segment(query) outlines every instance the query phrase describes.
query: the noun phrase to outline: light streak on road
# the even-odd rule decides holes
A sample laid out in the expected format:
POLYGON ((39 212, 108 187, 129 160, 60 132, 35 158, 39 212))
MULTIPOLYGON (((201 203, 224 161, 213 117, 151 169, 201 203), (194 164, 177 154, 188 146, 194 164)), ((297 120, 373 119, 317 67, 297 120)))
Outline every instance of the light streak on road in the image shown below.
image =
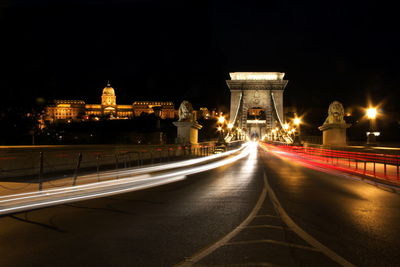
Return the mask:
MULTIPOLYGON (((119 183, 132 182, 126 179, 139 179, 143 176, 131 177, 137 175, 163 171, 194 165, 228 156, 236 153, 246 148, 248 144, 243 144, 240 148, 218 154, 207 156, 201 158, 182 161, 166 164, 160 165, 141 168, 132 168, 125 170, 119 170, 105 171, 101 173, 97 174, 92 174, 80 176, 79 179, 83 180, 91 178, 102 179, 114 179, 118 174, 119 180, 118 178, 119 183)), ((119 184, 114 180, 112 181, 105 181, 76 186, 64 187, 56 189, 49 189, 38 192, 37 191, 1 196, 0 197, 0 203, 2 202, 1 199, 8 199, 12 197, 16 197, 31 196, 37 197, 39 194, 43 196, 51 195, 54 192, 65 192, 66 189, 79 191, 79 190, 93 187, 94 184, 96 184, 100 187, 107 185, 114 185, 119 184)), ((72 178, 73 177, 68 177, 64 179, 72 178)))
POLYGON ((65 187, 64 188, 52 189, 42 191, 4 196, 0 198, 0 215, 59 204, 107 196, 134 191, 140 190, 175 182, 184 179, 188 175, 195 174, 230 164, 247 156, 252 152, 256 151, 257 147, 257 143, 251 143, 239 149, 198 159, 144 168, 148 173, 144 175, 136 176, 144 171, 139 169, 120 171, 107 172, 107 175, 114 176, 118 174, 119 176, 124 175, 123 179, 99 182, 82 185, 65 187), (233 154, 240 151, 240 153, 228 158, 198 166, 190 167, 186 167, 233 154), (160 174, 150 175, 151 172, 156 172, 180 168, 182 169, 172 170, 166 173, 160 174))
POLYGON ((119 177, 123 176, 129 176, 149 173, 163 171, 171 169, 180 168, 195 165, 225 157, 232 155, 246 148, 248 144, 243 144, 240 148, 232 150, 218 154, 206 156, 200 158, 182 161, 165 164, 146 167, 140 168, 130 168, 123 170, 119 170, 105 171, 99 174, 93 174, 81 176, 79 179, 89 179, 87 178, 105 179, 114 178, 117 174, 119 177))

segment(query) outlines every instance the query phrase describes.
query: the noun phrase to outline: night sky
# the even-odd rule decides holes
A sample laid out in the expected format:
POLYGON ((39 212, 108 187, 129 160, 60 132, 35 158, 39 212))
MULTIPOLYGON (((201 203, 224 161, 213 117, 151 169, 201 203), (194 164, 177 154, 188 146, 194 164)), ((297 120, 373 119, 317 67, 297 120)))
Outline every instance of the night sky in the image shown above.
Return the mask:
POLYGON ((15 1, 1 2, 2 53, 3 77, 0 86, 8 106, 33 104, 38 96, 46 100, 57 99, 82 99, 90 103, 99 103, 101 91, 109 78, 116 91, 118 104, 129 104, 137 100, 171 100, 177 104, 186 98, 196 106, 229 107, 229 91, 225 83, 230 71, 284 71, 289 82, 285 94, 285 105, 295 105, 312 113, 312 108, 326 108, 334 100, 341 101, 346 106, 365 106, 369 97, 375 104, 383 102, 382 109, 386 112, 398 112, 400 76, 398 71, 400 43, 397 8, 383 1, 322 1, 314 2, 296 1, 292 3, 287 1, 143 1, 115 0, 110 2, 93 0, 25 1, 15 1))

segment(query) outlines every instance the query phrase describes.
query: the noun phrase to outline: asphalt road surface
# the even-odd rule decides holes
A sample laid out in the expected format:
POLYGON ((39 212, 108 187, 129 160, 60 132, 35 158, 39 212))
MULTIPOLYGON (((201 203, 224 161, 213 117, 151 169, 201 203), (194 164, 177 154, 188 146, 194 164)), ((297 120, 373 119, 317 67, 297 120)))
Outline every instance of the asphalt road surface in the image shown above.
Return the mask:
POLYGON ((352 264, 363 266, 399 266, 400 262, 397 252, 400 242, 399 210, 400 206, 399 195, 380 189, 366 183, 343 176, 317 171, 264 152, 259 152, 230 165, 195 175, 191 175, 183 181, 147 190, 58 206, 0 217, 0 266, 167 266, 193 264, 205 266, 339 266, 326 251, 304 239, 304 235, 293 229, 279 211, 271 195, 272 189, 285 212, 303 231, 352 264), (229 239, 220 239, 229 234, 229 239), (265 186, 266 179, 271 188, 265 186))

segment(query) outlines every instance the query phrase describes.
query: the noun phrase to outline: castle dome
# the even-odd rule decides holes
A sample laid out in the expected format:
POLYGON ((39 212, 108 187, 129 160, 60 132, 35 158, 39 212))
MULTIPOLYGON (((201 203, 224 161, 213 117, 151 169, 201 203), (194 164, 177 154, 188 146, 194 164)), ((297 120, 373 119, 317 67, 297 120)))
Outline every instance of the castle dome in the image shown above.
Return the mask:
POLYGON ((103 95, 115 96, 115 92, 113 87, 111 87, 109 80, 106 86, 103 90, 103 94, 102 92, 103 95))

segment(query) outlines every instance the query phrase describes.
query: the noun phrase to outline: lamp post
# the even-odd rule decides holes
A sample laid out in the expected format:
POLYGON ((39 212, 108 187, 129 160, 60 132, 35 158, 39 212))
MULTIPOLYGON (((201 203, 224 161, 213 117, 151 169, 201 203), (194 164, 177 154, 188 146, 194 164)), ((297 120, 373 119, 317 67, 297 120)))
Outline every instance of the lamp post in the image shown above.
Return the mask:
POLYGON ((377 110, 378 109, 370 107, 372 108, 368 108, 366 113, 369 120, 369 132, 367 136, 367 145, 372 145, 376 143, 376 137, 374 132, 375 130, 374 123, 375 125, 375 119, 377 115, 377 110))
POLYGON ((295 139, 298 139, 295 142, 296 144, 301 145, 301 119, 299 117, 295 117, 293 120, 293 122, 298 129, 298 133, 296 130, 295 133, 295 139))
POLYGON ((223 132, 223 125, 225 122, 225 118, 224 116, 220 116, 219 118, 218 116, 218 125, 217 129, 219 133, 218 139, 218 143, 224 143, 223 132))
POLYGON ((237 128, 237 130, 238 140, 242 140, 242 133, 241 135, 242 131, 240 128, 237 128))

